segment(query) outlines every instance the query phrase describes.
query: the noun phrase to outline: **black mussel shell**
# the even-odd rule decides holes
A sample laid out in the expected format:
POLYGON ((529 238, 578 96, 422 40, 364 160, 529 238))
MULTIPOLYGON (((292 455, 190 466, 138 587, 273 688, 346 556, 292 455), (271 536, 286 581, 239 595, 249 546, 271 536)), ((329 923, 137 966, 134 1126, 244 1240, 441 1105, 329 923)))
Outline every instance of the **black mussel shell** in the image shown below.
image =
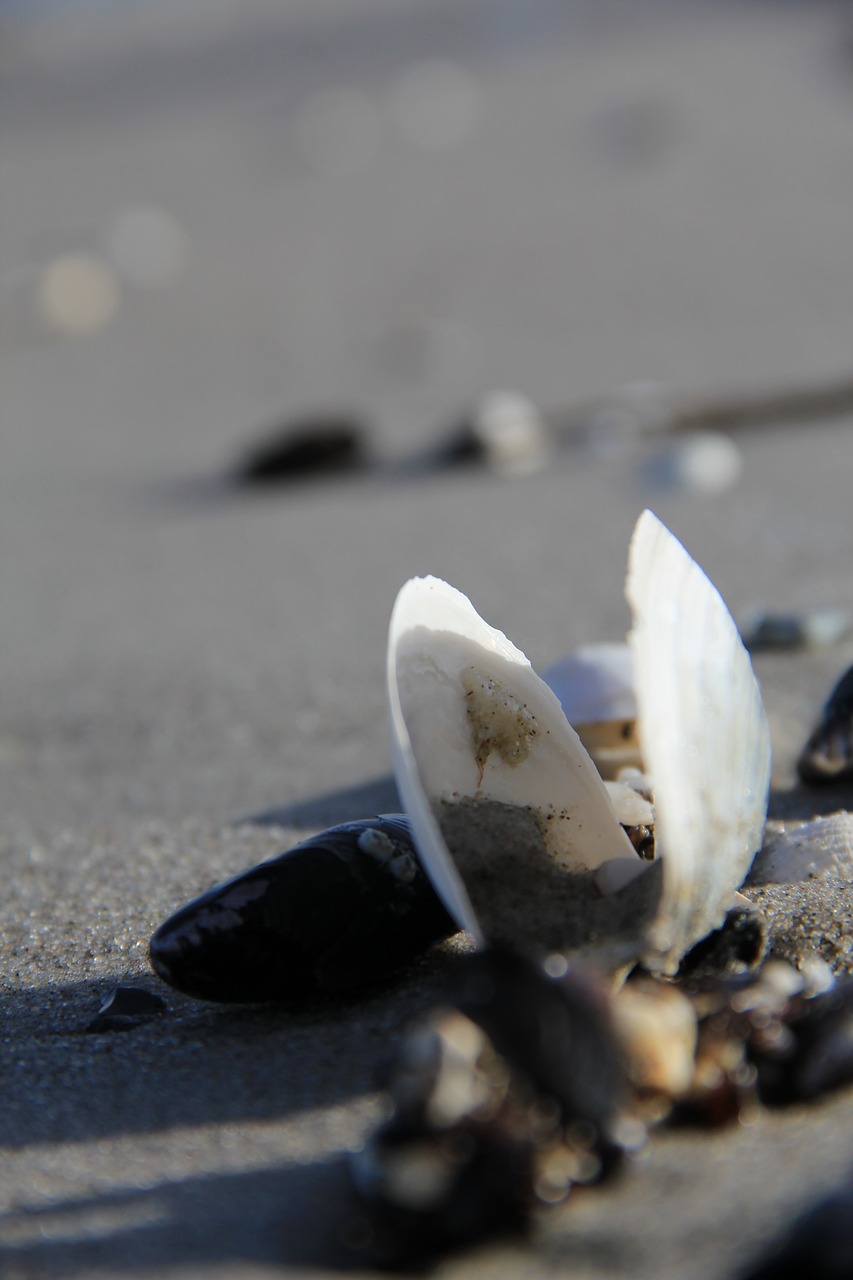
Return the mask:
POLYGON ((683 959, 679 968, 679 976, 683 978, 714 976, 743 972, 757 967, 763 959, 766 951, 768 932, 768 922, 753 906, 732 908, 727 912, 723 925, 696 943, 683 959))
POLYGON ((327 474, 334 474, 364 468, 367 464, 365 441, 368 427, 360 420, 341 413, 297 420, 275 430, 249 450, 235 467, 233 477, 236 483, 245 486, 274 486, 327 474))
POLYGON ((593 1130, 603 1175, 618 1162, 622 1145, 614 1138, 615 1122, 628 1090, 622 1051, 612 1025, 608 995, 596 976, 580 967, 567 967, 561 977, 551 977, 537 962, 505 948, 494 948, 470 957, 462 968, 453 1004, 484 1031, 500 1055, 540 1093, 557 1104, 562 1125, 580 1124, 593 1130))
POLYGON ((221 1002, 293 1001, 323 993, 351 991, 385 979, 431 944, 456 932, 458 927, 441 903, 418 860, 407 818, 396 815, 338 825, 206 892, 176 912, 157 929, 150 941, 150 961, 157 975, 185 994, 221 1002))
POLYGON ((730 1122, 759 1103, 776 1108, 803 1102, 853 1083, 853 978, 840 979, 827 989, 811 993, 806 985, 792 989, 768 968, 761 973, 716 980, 690 982, 688 989, 700 1020, 693 1087, 675 1103, 674 1119, 678 1122, 716 1125, 730 1122))
POLYGON ((611 1027, 606 998, 590 976, 570 969, 563 978, 550 978, 538 963, 495 947, 465 959, 445 1001, 408 1031, 388 1072, 386 1085, 393 1111, 353 1160, 353 1182, 370 1250, 382 1263, 408 1264, 500 1234, 524 1230, 535 1207, 562 1201, 577 1183, 595 1183, 615 1168, 621 1153, 621 1109, 628 1090, 620 1050, 611 1027))
POLYGON ((815 1280, 848 1280, 853 1273, 853 1170, 836 1190, 800 1215, 782 1237, 743 1274, 742 1280, 815 1280))
POLYGON ((809 783, 826 783, 853 778, 853 667, 847 670, 834 687, 824 707, 821 719, 809 738, 799 757, 797 768, 802 780, 809 783))
POLYGON ((750 1045, 752 1059, 757 1069, 759 1094, 763 1102, 772 1105, 784 1105, 812 1099, 825 1093, 853 1083, 853 977, 837 981, 829 990, 811 997, 793 1000, 784 1020, 787 1034, 767 1043, 755 1035, 750 1045))

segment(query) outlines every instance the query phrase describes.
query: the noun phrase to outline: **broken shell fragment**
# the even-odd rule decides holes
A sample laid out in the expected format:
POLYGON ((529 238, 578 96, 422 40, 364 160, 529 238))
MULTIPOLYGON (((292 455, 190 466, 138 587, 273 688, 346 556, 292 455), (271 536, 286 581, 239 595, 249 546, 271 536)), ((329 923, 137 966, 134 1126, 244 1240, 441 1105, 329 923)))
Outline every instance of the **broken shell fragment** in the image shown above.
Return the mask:
POLYGON ((797 769, 802 780, 811 783, 829 783, 853 778, 853 666, 845 672, 834 687, 825 705, 820 721, 810 736, 798 760, 797 769))
POLYGON ((165 1001, 157 994, 144 989, 125 986, 120 986, 112 989, 103 999, 95 1017, 85 1028, 88 1033, 121 1032, 132 1030, 163 1014, 167 1008, 165 1001))
POLYGON ((642 978, 627 982, 613 997, 612 1008, 616 1031, 624 1047, 624 1054, 632 1084, 641 1098, 658 1095, 673 1099, 686 1093, 692 1084, 697 1040, 697 1016, 691 1001, 673 985, 642 978))
POLYGON ((160 925, 150 940, 150 960, 155 972, 168 984, 189 995, 223 1002, 290 1001, 325 992, 344 992, 386 979, 430 944, 457 931, 420 866, 407 819, 400 814, 336 826, 200 895, 160 925))

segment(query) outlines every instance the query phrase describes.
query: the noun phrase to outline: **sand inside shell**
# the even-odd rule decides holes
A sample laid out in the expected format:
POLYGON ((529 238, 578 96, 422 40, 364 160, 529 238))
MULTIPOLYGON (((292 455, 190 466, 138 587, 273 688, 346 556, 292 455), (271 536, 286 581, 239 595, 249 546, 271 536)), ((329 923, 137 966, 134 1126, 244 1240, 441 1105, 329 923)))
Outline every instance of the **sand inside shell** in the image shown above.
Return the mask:
POLYGON ((442 833, 463 881, 484 934, 489 941, 508 943, 537 951, 584 952, 585 958, 614 966, 638 952, 643 934, 654 915, 661 886, 661 864, 654 864, 619 894, 604 899, 591 871, 568 871, 548 856, 540 829, 540 816, 532 809, 467 798, 452 802, 442 800, 434 807, 442 833))

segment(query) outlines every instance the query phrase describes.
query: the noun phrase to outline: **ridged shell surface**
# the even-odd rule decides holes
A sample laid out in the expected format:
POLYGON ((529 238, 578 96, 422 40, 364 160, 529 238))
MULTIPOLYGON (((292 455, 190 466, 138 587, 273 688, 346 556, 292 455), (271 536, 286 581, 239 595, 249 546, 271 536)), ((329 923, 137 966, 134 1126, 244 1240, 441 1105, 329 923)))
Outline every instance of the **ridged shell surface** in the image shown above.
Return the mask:
POLYGON ((853 813, 840 811, 797 826, 785 826, 769 835, 750 873, 750 882, 755 884, 772 883, 797 883, 812 879, 839 879, 846 882, 853 882, 853 813))
POLYGON ((721 595, 672 533, 648 510, 639 518, 630 547, 626 594, 634 617, 630 639, 634 653, 642 755, 655 789, 656 846, 663 863, 663 891, 650 936, 646 962, 671 974, 691 944, 722 924, 733 891, 741 884, 761 843, 766 814, 770 772, 770 737, 761 697, 746 650, 721 595))

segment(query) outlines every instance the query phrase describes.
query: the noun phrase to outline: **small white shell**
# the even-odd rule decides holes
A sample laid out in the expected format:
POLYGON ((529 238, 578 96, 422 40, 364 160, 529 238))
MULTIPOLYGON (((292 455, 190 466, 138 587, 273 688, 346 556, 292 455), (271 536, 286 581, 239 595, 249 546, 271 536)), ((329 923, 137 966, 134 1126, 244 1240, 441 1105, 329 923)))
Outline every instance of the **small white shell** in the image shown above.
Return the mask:
POLYGON ((692 944, 722 924, 732 893, 741 883, 762 840, 770 778, 770 738, 761 698, 748 656, 724 602, 702 570, 654 514, 645 511, 637 522, 630 548, 626 593, 633 617, 632 644, 634 652, 642 755, 655 788, 656 846, 664 868, 663 889, 646 962, 671 974, 692 944))
POLYGON ((503 634, 486 624, 463 594, 435 577, 411 579, 399 593, 390 622, 387 671, 392 743, 397 782, 424 864, 445 904, 462 926, 481 936, 471 902, 441 833, 435 812, 442 803, 457 806, 462 800, 511 806, 535 818, 548 860, 571 870, 593 870, 611 858, 637 857, 617 820, 603 782, 562 711, 558 699, 533 670, 527 658, 503 634))
POLYGON ((637 701, 634 686, 634 658, 628 643, 602 643, 581 646, 543 670, 542 678, 557 695, 567 719, 573 725, 612 720, 634 720, 637 714, 637 701))
POLYGON ((643 480, 659 489, 685 491, 699 493, 721 493, 733 487, 740 479, 743 471, 744 459, 741 449, 731 437, 722 432, 697 430, 680 439, 672 437, 651 453, 640 466, 639 473, 643 480))
POLYGON ((756 859, 749 878, 751 884, 780 883, 796 883, 812 879, 837 879, 853 883, 853 813, 841 811, 795 827, 787 827, 783 824, 769 836, 763 849, 756 859))
POLYGON ((616 779, 623 768, 642 768, 636 724, 637 705, 634 687, 633 656, 627 644, 600 643, 581 646, 546 669, 542 677, 558 696, 565 713, 604 779, 616 779))
POLYGON ((606 780, 605 785, 618 820, 624 826, 654 825, 654 809, 652 803, 637 790, 624 782, 615 780, 606 780))

